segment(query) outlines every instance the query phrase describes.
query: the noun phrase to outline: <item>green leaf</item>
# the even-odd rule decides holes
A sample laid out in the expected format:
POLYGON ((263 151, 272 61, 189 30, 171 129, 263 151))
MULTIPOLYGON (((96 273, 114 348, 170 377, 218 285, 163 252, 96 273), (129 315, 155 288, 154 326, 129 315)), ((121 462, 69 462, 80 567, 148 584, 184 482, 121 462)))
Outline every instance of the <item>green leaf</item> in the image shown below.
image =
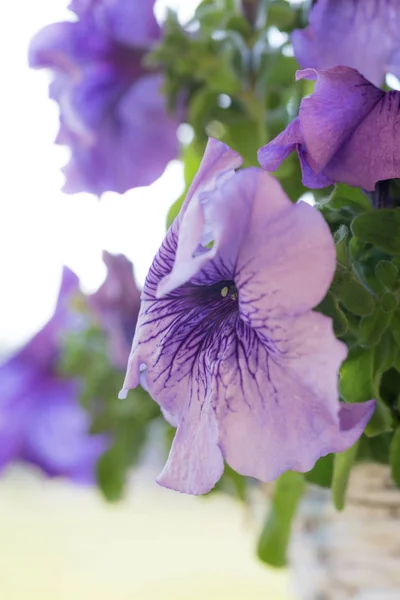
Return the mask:
POLYGON ((328 201, 326 202, 331 210, 339 211, 343 216, 352 218, 366 211, 370 211, 372 208, 371 202, 359 188, 352 187, 345 184, 336 184, 336 185, 328 201))
POLYGON ((356 315, 361 316, 370 315, 374 308, 374 299, 365 287, 360 282, 355 279, 351 279, 349 278, 339 286, 335 286, 333 289, 335 294, 346 309, 356 315))
POLYGON ((400 347, 400 309, 396 309, 392 316, 391 323, 391 333, 398 347, 400 347))
POLYGON ((334 460, 332 484, 332 496, 333 502, 337 510, 343 510, 345 503, 345 497, 350 473, 356 457, 358 446, 358 441, 352 447, 341 453, 336 454, 334 460))
POLYGON ((254 140, 256 140, 258 135, 258 124, 251 120, 245 118, 235 124, 228 124, 225 128, 221 140, 240 154, 244 159, 244 166, 257 165, 257 144, 254 144, 254 140))
POLYGON ((383 335, 390 323, 392 316, 390 312, 385 312, 382 308, 378 306, 372 315, 371 314, 362 318, 360 323, 358 339, 359 343, 362 347, 369 348, 377 345, 380 341, 383 335))
POLYGON ((393 436, 390 448, 390 461, 391 471, 392 477, 397 486, 400 487, 400 426, 398 426, 393 436))
POLYGON ((362 402, 374 398, 374 351, 361 349, 350 350, 347 360, 342 365, 340 373, 340 395, 348 402, 353 403, 362 402))
POLYGON ((113 502, 117 501, 122 497, 125 484, 125 466, 121 458, 118 446, 114 445, 101 456, 97 464, 96 469, 97 482, 104 496, 108 501, 113 502))
POLYGON ((378 279, 387 289, 392 290, 397 280, 398 274, 398 269, 394 263, 386 260, 382 260, 376 265, 375 270, 375 274, 378 279))
POLYGON ((312 470, 306 473, 305 474, 305 479, 310 483, 323 487, 330 488, 332 482, 333 470, 334 454, 328 454, 318 460, 312 470))
POLYGON ((346 333, 348 329, 348 322, 346 316, 340 308, 338 302, 332 293, 328 292, 324 299, 319 305, 316 310, 317 310, 325 315, 330 317, 333 321, 334 331, 336 335, 340 337, 346 333))
POLYGON ((348 246, 350 258, 351 258, 353 262, 357 262, 357 261, 364 251, 367 243, 359 239, 355 236, 353 234, 353 236, 350 241, 348 246))
POLYGON ((351 227, 353 234, 362 240, 371 243, 376 247, 389 254, 396 255, 400 255, 400 209, 388 210, 390 209, 381 209, 363 213, 356 217, 352 222, 351 227))
POLYGON ((267 25, 268 27, 273 26, 277 27, 280 31, 291 31, 295 24, 296 18, 296 14, 292 7, 285 1, 279 0, 275 0, 270 3, 268 7, 267 25))
POLYGON ((177 216, 186 197, 187 193, 200 165, 202 156, 201 152, 202 148, 199 148, 199 142, 194 141, 182 150, 182 157, 184 165, 184 170, 185 190, 177 200, 173 203, 168 212, 167 217, 167 230, 177 216))
POLYGON ((304 477, 298 473, 288 471, 281 476, 277 481, 270 509, 258 543, 258 555, 261 560, 275 567, 284 567, 287 563, 287 548, 290 536, 292 522, 299 502, 303 494, 305 486, 304 477))
POLYGON ((393 312, 396 308, 397 308, 398 304, 396 296, 392 293, 390 292, 386 292, 381 298, 381 307, 384 312, 389 313, 393 312))
POLYGON ((366 436, 371 437, 379 436, 383 434, 392 430, 393 428, 392 424, 393 420, 392 414, 390 410, 379 396, 375 395, 376 401, 376 407, 374 412, 364 431, 366 436))
POLYGON ((372 437, 391 430, 392 428, 392 416, 390 410, 381 399, 379 390, 382 373, 383 363, 377 361, 377 356, 383 360, 383 355, 380 350, 377 355, 373 349, 367 349, 355 348, 350 350, 348 358, 342 365, 340 373, 340 380, 339 387, 341 397, 346 401, 351 403, 360 402, 376 398, 376 406, 375 411, 365 429, 365 434, 372 437))
POLYGON ((387 433, 373 437, 368 437, 364 435, 360 438, 359 446, 357 454, 357 462, 376 462, 387 465, 389 462, 389 450, 392 435, 387 433))

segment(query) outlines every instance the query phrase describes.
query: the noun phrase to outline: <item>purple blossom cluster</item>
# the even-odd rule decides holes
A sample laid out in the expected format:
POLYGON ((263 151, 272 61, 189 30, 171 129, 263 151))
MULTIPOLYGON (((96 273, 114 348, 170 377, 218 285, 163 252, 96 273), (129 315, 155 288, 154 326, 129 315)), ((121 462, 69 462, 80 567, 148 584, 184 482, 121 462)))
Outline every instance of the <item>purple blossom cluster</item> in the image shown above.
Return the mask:
MULTIPOLYGON (((302 68, 296 79, 316 80, 314 92, 302 100, 298 116, 274 139, 258 150, 261 168, 241 168, 242 158, 222 142, 210 138, 201 164, 179 214, 168 231, 148 273, 141 299, 126 273, 130 270, 122 258, 105 256, 112 273, 101 290, 92 299, 93 311, 106 320, 112 358, 119 367, 127 359, 128 343, 136 325, 122 396, 142 383, 176 431, 169 458, 157 482, 184 493, 201 494, 210 491, 222 475, 225 460, 236 472, 269 482, 287 470, 308 472, 320 457, 348 449, 360 437, 376 406, 373 399, 356 405, 339 402, 338 373, 348 348, 334 336, 331 319, 314 310, 327 294, 336 268, 336 250, 330 230, 319 212, 304 202, 292 203, 269 171, 274 171, 294 149, 298 153, 304 186, 317 189, 339 182, 373 191, 378 181, 400 177, 400 92, 381 89, 386 73, 400 75, 400 11, 396 0, 318 0, 311 10, 309 27, 291 34, 295 55, 302 68)), ((70 5, 78 20, 49 26, 32 42, 30 58, 33 67, 50 67, 55 73, 50 95, 59 103, 62 118, 58 142, 69 144, 73 156, 66 170, 68 191, 124 191, 130 187, 151 183, 177 153, 175 120, 167 115, 160 90, 161 76, 148 73, 142 59, 161 34, 153 14, 153 2, 121 0, 76 0, 70 5)), ((15 446, 22 458, 33 456, 25 430, 12 436, 12 444, 3 446, 7 457, 15 446)), ((105 441, 85 438, 84 463, 94 460, 105 441)), ((6 365, 12 376, 15 361, 28 373, 20 380, 31 382, 31 372, 19 355, 6 365)), ((49 394, 42 394, 44 407, 56 381, 52 375, 49 394)), ((30 437, 39 439, 30 425, 30 437)), ((64 313, 58 307, 54 319, 64 313)), ((65 383, 60 398, 68 392, 65 383)))
POLYGON ((4 469, 8 464, 18 461, 34 464, 49 476, 63 476, 77 482, 87 483, 93 481, 96 461, 111 443, 109 437, 103 434, 89 435, 90 415, 80 404, 83 382, 77 378, 73 379, 62 377, 58 371, 58 363, 61 356, 64 337, 72 332, 81 332, 88 324, 88 319, 94 317, 96 324, 108 334, 111 361, 120 368, 125 364, 129 353, 128 339, 134 333, 139 306, 139 294, 134 281, 131 263, 122 255, 116 256, 104 253, 108 273, 104 283, 94 295, 84 296, 79 288, 79 280, 73 272, 64 267, 60 291, 54 314, 47 324, 22 348, 0 367, 0 469, 4 469), (87 307, 83 312, 78 307, 84 303, 87 307))
POLYGON ((145 67, 143 60, 146 54, 160 37, 160 30, 153 13, 154 0, 76 0, 69 5, 77 20, 49 25, 39 32, 31 43, 29 54, 30 65, 35 68, 48 68, 54 73, 49 95, 60 105, 60 128, 56 142, 70 147, 71 155, 70 161, 64 169, 66 180, 64 189, 67 193, 88 192, 99 195, 107 191, 122 193, 131 188, 150 184, 162 174, 168 162, 177 156, 178 146, 176 131, 179 122, 176 116, 169 114, 162 93, 163 77, 145 67))
POLYGON ((398 35, 400 24, 400 12, 397 0, 318 0, 310 13, 310 25, 304 30, 297 30, 291 35, 296 58, 304 70, 297 72, 296 79, 317 80, 314 93, 302 100, 298 117, 276 138, 258 151, 259 162, 268 171, 275 171, 284 159, 294 150, 298 152, 303 178, 303 184, 310 188, 321 188, 339 182, 373 191, 378 181, 399 177, 400 170, 400 91, 384 91, 377 86, 382 84, 387 73, 400 75, 400 39, 398 35))

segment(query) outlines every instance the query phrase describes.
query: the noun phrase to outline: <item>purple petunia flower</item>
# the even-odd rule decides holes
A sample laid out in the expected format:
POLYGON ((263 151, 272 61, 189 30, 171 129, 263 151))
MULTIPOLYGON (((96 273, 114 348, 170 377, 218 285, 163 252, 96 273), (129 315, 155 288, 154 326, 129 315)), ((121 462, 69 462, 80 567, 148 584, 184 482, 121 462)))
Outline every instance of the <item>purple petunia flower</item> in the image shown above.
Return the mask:
POLYGON ((291 37, 295 55, 302 68, 328 69, 337 66, 348 66, 356 69, 376 86, 382 85, 385 75, 389 72, 400 77, 400 5, 398 0, 318 0, 312 9, 309 18, 310 25, 305 30, 295 30, 291 37))
POLYGON ((296 79, 317 79, 314 93, 302 100, 299 111, 299 116, 281 133, 273 140, 259 150, 258 156, 260 164, 268 171, 274 171, 293 150, 297 150, 302 170, 302 181, 305 186, 311 188, 321 188, 339 182, 373 191, 377 181, 400 177, 400 129, 398 125, 400 112, 400 92, 395 91, 385 92, 372 85, 355 70, 347 67, 339 67, 321 71, 307 69, 297 72, 296 79))
POLYGON ((96 293, 88 297, 89 306, 101 326, 107 333, 109 339, 110 355, 113 363, 117 368, 124 369, 128 360, 131 343, 135 331, 140 305, 140 293, 135 282, 132 263, 123 255, 114 255, 105 251, 102 256, 107 268, 107 277, 96 293))
POLYGON ((0 367, 0 470, 9 463, 18 460, 35 464, 50 476, 62 475, 79 482, 92 482, 94 475, 95 463, 111 442, 106 435, 89 435, 90 415, 79 405, 83 383, 78 379, 65 379, 58 374, 57 367, 61 354, 63 336, 71 332, 82 332, 90 325, 92 316, 108 337, 110 359, 117 368, 124 369, 129 353, 129 345, 135 329, 140 303, 140 294, 136 286, 131 262, 124 255, 112 255, 105 251, 103 257, 107 267, 107 275, 105 281, 96 293, 85 297, 79 289, 79 279, 65 267, 57 306, 53 317, 35 337, 10 359, 0 367), (78 304, 85 304, 87 310, 78 310, 78 304))
POLYGON ((57 374, 56 367, 60 353, 61 337, 63 333, 82 327, 82 316, 70 306, 72 299, 79 291, 79 280, 70 270, 64 269, 62 284, 56 309, 53 317, 33 339, 4 364, 0 366, 0 468, 4 468, 8 463, 18 460, 29 462, 38 466, 50 476, 61 475, 80 482, 89 482, 93 479, 95 463, 109 443, 104 435, 89 435, 90 420, 88 413, 79 405, 80 381, 63 379, 57 374))
POLYGON ((163 80, 161 75, 150 73, 143 65, 143 57, 160 36, 160 30, 153 13, 153 1, 129 0, 76 0, 70 5, 78 17, 78 21, 52 24, 40 31, 31 43, 29 55, 30 65, 35 68, 50 68, 55 75, 50 90, 50 96, 58 102, 60 109, 60 129, 56 142, 70 146, 72 159, 64 169, 66 177, 65 192, 72 193, 86 191, 99 195, 109 190, 122 193, 131 188, 150 184, 162 174, 168 162, 178 155, 178 143, 176 133, 178 119, 168 114, 165 100, 161 92, 163 80))
POLYGON ((239 473, 270 482, 287 469, 303 472, 311 469, 320 456, 348 448, 357 440, 374 410, 374 401, 345 406, 338 401, 337 372, 346 355, 346 346, 335 338, 330 319, 311 310, 325 295, 335 271, 335 247, 327 225, 320 214, 306 203, 291 204, 276 180, 260 169, 253 168, 235 171, 242 163, 241 157, 222 143, 211 139, 199 170, 179 215, 170 228, 148 274, 142 294, 142 302, 122 396, 142 381, 169 421, 177 430, 167 463, 158 480, 161 485, 186 493, 199 494, 209 491, 222 475, 224 460, 239 473))

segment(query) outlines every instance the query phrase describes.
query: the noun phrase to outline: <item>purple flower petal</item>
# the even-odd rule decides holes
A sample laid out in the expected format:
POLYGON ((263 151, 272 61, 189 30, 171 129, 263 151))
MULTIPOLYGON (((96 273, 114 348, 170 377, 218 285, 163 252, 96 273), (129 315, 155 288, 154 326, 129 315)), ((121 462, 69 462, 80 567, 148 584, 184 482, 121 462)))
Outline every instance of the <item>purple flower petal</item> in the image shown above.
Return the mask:
POLYGON ((254 333, 253 339, 243 335, 236 360, 239 366, 227 365, 216 390, 219 398, 217 409, 220 447, 228 464, 239 473, 252 476, 264 481, 271 481, 287 470, 305 472, 311 469, 318 458, 332 452, 339 452, 351 446, 358 439, 374 410, 375 404, 373 400, 361 405, 352 405, 345 409, 352 422, 352 428, 341 425, 340 416, 341 406, 337 399, 337 370, 346 353, 339 342, 334 342, 330 322, 321 315, 309 313, 296 320, 306 320, 303 332, 296 340, 296 333, 288 344, 288 354, 293 347, 295 358, 280 355, 277 349, 270 352, 254 333), (323 360, 318 355, 318 338, 325 346, 323 360), (312 349, 305 347, 310 337, 313 341, 312 349), (323 381, 326 375, 330 381, 323 381))
POLYGON ((400 77, 400 41, 398 32, 400 27, 400 13, 398 0, 319 0, 312 8, 309 18, 310 25, 305 30, 295 30, 291 37, 295 55, 302 68, 327 69, 338 66, 347 66, 356 69, 376 86, 382 85, 386 73, 390 72, 400 77))
POLYGON ((98 320, 101 328, 106 331, 109 339, 110 355, 113 363, 119 368, 123 369, 126 364, 129 354, 132 339, 135 329, 140 306, 140 294, 135 281, 132 263, 123 255, 113 255, 104 251, 103 259, 107 267, 107 277, 96 293, 88 297, 89 306, 98 320))
POLYGON ((64 191, 71 193, 86 191, 99 195, 108 190, 122 193, 131 188, 150 184, 162 174, 168 162, 176 157, 179 149, 176 133, 180 120, 177 115, 169 114, 162 91, 163 77, 149 72, 144 66, 143 58, 161 32, 153 14, 153 2, 133 2, 129 0, 101 0, 88 3, 74 2, 71 8, 79 15, 78 21, 50 25, 39 32, 30 44, 29 59, 31 67, 52 69, 54 76, 50 89, 51 97, 58 102, 60 109, 60 130, 56 143, 69 145, 71 152, 71 160, 64 170, 66 181, 64 191))
POLYGON ((323 71, 308 69, 297 73, 297 78, 317 79, 314 93, 302 100, 298 118, 283 132, 259 151, 259 162, 266 170, 275 170, 292 150, 296 149, 299 155, 303 174, 303 183, 312 188, 323 187, 336 181, 373 190, 377 181, 400 177, 400 131, 398 124, 400 101, 400 92, 392 91, 386 93, 373 86, 356 71, 345 66, 323 71))
POLYGON ((130 46, 148 46, 152 43, 160 38, 161 32, 160 28, 154 16, 154 0, 99 0, 93 8, 95 16, 103 29, 114 39, 121 43, 130 46))
POLYGON ((89 435, 90 421, 89 415, 79 404, 79 385, 77 381, 71 381, 59 380, 54 377, 46 379, 29 391, 31 404, 31 409, 24 436, 20 453, 20 458, 25 461, 37 465, 50 476, 62 476, 67 477, 77 482, 90 483, 94 482, 95 466, 98 459, 109 443, 105 435, 89 435))
POLYGON ((310 310, 326 294, 335 270, 335 250, 331 234, 321 215, 305 203, 292 204, 272 177, 259 169, 233 170, 240 162, 238 156, 221 143, 211 139, 198 174, 179 215, 172 225, 151 267, 143 290, 141 307, 122 397, 129 388, 137 386, 145 372, 146 388, 177 430, 167 465, 157 481, 163 485, 183 492, 198 494, 209 491, 221 475, 223 458, 239 472, 269 481, 288 469, 303 471, 310 469, 319 457, 352 446, 374 410, 374 401, 345 410, 346 418, 342 419, 337 384, 339 366, 346 356, 346 346, 335 338, 330 319, 310 310))
POLYGON ((211 138, 207 146, 203 160, 198 173, 193 182, 179 216, 179 237, 174 266, 169 274, 163 278, 158 287, 157 294, 160 296, 184 283, 198 272, 201 268, 221 251, 221 247, 230 243, 229 239, 234 240, 237 235, 241 235, 239 229, 243 229, 240 219, 240 212, 242 208, 240 200, 236 207, 232 202, 231 209, 237 213, 235 222, 239 227, 227 228, 218 213, 221 196, 215 197, 213 202, 208 202, 208 195, 214 193, 220 182, 234 175, 234 169, 239 167, 243 162, 240 156, 225 145, 211 138), (206 247, 211 241, 214 245, 207 251, 206 247))
POLYGON ((226 198, 234 194, 234 186, 242 198, 245 193, 246 188, 250 189, 253 182, 251 213, 250 219, 246 223, 246 232, 242 240, 237 260, 235 280, 236 284, 240 288, 239 305, 243 320, 256 329, 269 319, 278 315, 293 315, 300 314, 316 306, 324 297, 332 280, 336 266, 336 253, 328 226, 317 211, 303 201, 295 205, 288 199, 277 180, 259 170, 246 170, 238 173, 234 180, 225 185, 226 198), (305 269, 306 264, 313 265, 310 270, 305 269))
POLYGON ((184 493, 199 495, 210 491, 223 474, 224 466, 223 457, 218 445, 218 423, 210 401, 202 403, 197 401, 189 402, 184 415, 179 424, 166 465, 156 482, 165 487, 184 493))
POLYGON ((56 369, 61 347, 61 338, 67 331, 78 331, 84 325, 84 317, 75 310, 72 303, 79 293, 79 280, 70 270, 65 268, 57 304, 53 317, 25 346, 0 366, 0 468, 4 468, 8 463, 18 460, 28 461, 39 466, 49 475, 64 475, 74 480, 88 482, 93 480, 95 462, 106 448, 109 442, 104 435, 89 436, 88 415, 79 404, 80 386, 78 381, 60 379, 56 369))

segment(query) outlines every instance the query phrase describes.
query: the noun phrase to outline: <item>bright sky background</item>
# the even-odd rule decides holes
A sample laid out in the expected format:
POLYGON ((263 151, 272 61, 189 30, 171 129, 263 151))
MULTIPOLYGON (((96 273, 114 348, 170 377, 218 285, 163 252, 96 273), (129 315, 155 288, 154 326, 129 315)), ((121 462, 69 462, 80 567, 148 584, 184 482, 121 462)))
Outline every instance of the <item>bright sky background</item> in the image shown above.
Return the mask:
MULTIPOLYGON (((152 259, 164 235, 166 215, 169 207, 183 190, 182 165, 176 161, 170 164, 163 177, 151 187, 132 190, 122 196, 110 193, 104 195, 101 201, 88 194, 66 195, 60 191, 64 179, 59 168, 68 161, 68 149, 53 144, 58 128, 58 108, 47 96, 49 76, 45 72, 28 70, 27 61, 28 40, 44 25, 69 18, 66 0, 34 0, 34 2, 7 2, 6 16, 0 23, 1 88, 0 135, 1 162, 0 191, 0 263, 1 285, 0 308, 0 354, 21 344, 45 323, 53 310, 60 281, 61 265, 66 264, 78 274, 85 290, 94 290, 104 278, 105 272, 100 251, 123 252, 134 262, 138 281, 143 281, 152 259)), ((158 0, 157 14, 162 15, 167 5, 179 8, 182 20, 189 17, 199 0, 158 0)))

